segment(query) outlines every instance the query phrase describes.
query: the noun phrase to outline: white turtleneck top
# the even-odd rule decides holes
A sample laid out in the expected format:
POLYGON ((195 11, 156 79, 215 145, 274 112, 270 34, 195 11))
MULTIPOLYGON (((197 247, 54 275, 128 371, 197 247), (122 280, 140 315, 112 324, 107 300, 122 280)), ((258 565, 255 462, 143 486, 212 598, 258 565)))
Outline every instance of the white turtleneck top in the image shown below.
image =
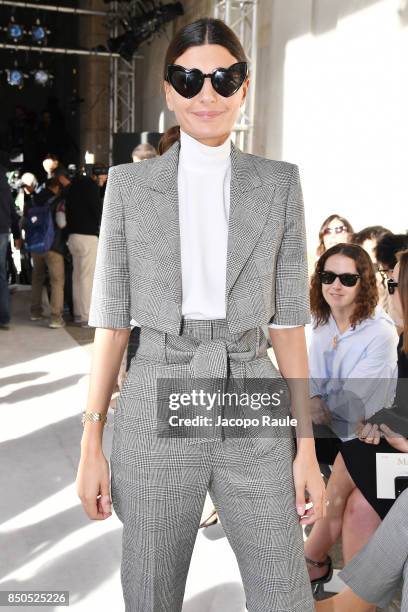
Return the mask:
MULTIPOLYGON (((178 188, 182 283, 182 314, 187 319, 222 319, 226 317, 226 306, 225 301, 228 225, 230 201, 231 161, 231 140, 229 136, 224 143, 218 146, 206 146, 180 128, 180 146, 178 172, 178 188)), ((270 324, 269 327, 295 327, 270 324)))
POLYGON ((198 319, 221 319, 226 317, 225 300, 225 292, 227 249, 227 233, 229 213, 229 195, 231 171, 230 164, 231 138, 218 146, 206 146, 180 129, 180 147, 178 171, 179 219, 180 225, 182 280, 182 313, 185 318, 198 319))

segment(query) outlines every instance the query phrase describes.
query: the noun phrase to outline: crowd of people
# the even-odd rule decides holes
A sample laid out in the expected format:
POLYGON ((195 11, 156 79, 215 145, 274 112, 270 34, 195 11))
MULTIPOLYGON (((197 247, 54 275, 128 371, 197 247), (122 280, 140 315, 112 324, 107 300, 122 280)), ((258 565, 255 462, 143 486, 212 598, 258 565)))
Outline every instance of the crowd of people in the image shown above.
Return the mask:
MULTIPOLYGON (((404 380, 408 378, 408 234, 395 234, 383 226, 370 226, 356 232, 349 221, 338 214, 331 214, 320 227, 315 256, 310 258, 310 296, 312 323, 307 330, 312 414, 318 459, 327 475, 327 496, 330 501, 326 516, 314 525, 305 544, 305 553, 312 586, 316 592, 332 578, 333 570, 329 550, 341 535, 345 566, 340 575, 348 586, 340 595, 316 604, 318 610, 370 610, 389 601, 399 581, 405 577, 402 609, 408 609, 408 523, 408 489, 393 500, 377 497, 376 453, 408 453, 407 392, 404 380), (368 579, 375 563, 376 580, 368 579), (382 555, 387 555, 387 564, 381 564, 382 555)), ((31 303, 28 315, 32 321, 43 320, 43 288, 48 277, 51 313, 49 328, 61 328, 70 320, 76 325, 87 326, 107 173, 95 166, 86 174, 71 175, 60 163, 56 155, 48 154, 42 164, 48 178, 40 185, 33 173, 26 172, 20 179, 24 202, 18 206, 8 183, 4 159, 0 173, 0 329, 9 329, 10 314, 8 293, 11 271, 7 263, 7 249, 19 250, 31 266, 31 303)), ((139 326, 133 321, 133 328, 118 379, 119 390, 138 345, 139 326)), ((150 144, 141 144, 132 151, 132 161, 138 162, 159 154, 150 144)), ((218 521, 215 509, 201 526, 206 527, 218 521)))
MULTIPOLYGON (((67 322, 87 328, 104 194, 107 178, 107 170, 102 164, 95 164, 81 171, 73 173, 61 164, 56 154, 48 153, 42 163, 46 178, 41 184, 33 172, 23 172, 17 187, 13 183, 13 172, 8 172, 9 162, 7 155, 3 154, 0 160, 0 329, 7 330, 10 326, 10 315, 9 287, 18 281, 31 284, 32 288, 29 316, 31 321, 40 321, 47 318, 44 312, 44 287, 48 292, 50 310, 49 327, 53 329, 64 327, 67 322), (16 252, 18 261, 19 273, 15 265, 16 252)), ((132 151, 132 161, 139 161, 157 153, 150 144, 141 144, 132 151)))

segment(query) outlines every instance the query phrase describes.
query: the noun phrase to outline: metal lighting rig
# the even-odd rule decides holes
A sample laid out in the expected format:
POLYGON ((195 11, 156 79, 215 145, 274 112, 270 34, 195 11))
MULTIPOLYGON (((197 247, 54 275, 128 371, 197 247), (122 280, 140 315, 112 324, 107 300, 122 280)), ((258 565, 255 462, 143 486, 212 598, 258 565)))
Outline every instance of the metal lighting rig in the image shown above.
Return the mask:
MULTIPOLYGON (((135 113, 136 59, 144 56, 133 55, 131 59, 126 59, 119 55, 119 53, 111 54, 110 63, 110 94, 109 98, 110 102, 109 115, 110 119, 109 142, 109 151, 110 163, 112 162, 113 142, 113 138, 114 134, 124 132, 135 132, 135 113)), ((110 30, 110 39, 116 39, 119 34, 119 28, 118 19, 113 19, 110 30)), ((113 14, 117 15, 119 10, 119 2, 112 2, 112 8, 113 14)))
POLYGON ((243 150, 250 153, 253 151, 253 132, 255 105, 256 81, 257 26, 257 16, 258 0, 213 0, 213 13, 215 18, 222 19, 236 34, 240 40, 249 60, 250 80, 250 84, 244 105, 241 108, 240 116, 234 128, 236 135, 237 145, 243 150))

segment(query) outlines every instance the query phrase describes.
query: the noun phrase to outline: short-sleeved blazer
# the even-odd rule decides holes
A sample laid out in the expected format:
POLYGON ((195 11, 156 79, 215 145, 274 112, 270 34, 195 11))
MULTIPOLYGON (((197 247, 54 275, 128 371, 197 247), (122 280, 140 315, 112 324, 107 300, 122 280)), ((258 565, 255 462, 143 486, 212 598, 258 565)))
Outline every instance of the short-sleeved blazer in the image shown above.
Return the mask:
MULTIPOLYGON (((182 318, 182 292, 177 177, 180 144, 178 140, 161 156, 138 163, 123 164, 110 169, 104 203, 90 309, 89 324, 96 327, 128 328, 133 317, 140 324, 170 333, 179 334, 182 318)), ((230 332, 235 333, 271 323, 286 325, 302 325, 310 322, 310 317, 304 209, 298 167, 290 163, 271 160, 244 152, 231 142, 231 179, 226 282, 226 317, 230 332)))

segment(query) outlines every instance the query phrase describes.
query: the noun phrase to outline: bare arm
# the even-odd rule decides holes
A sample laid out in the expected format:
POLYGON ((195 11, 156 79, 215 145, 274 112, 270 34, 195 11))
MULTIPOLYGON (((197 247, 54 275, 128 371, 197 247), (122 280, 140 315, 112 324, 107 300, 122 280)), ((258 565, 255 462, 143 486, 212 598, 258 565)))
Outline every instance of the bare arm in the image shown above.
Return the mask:
MULTIPOLYGON (((117 329, 95 328, 94 347, 86 408, 86 412, 97 412, 106 415, 125 349, 129 340, 130 328, 117 329)), ((82 451, 87 452, 97 451, 101 449, 103 432, 103 423, 85 422, 81 445, 82 451)))
MULTIPOLYGON (((89 518, 96 520, 104 520, 112 515, 111 506, 109 465, 103 453, 102 444, 104 423, 100 422, 85 422, 81 443, 81 453, 76 482, 78 495, 89 518)), ((96 328, 94 343, 94 352, 92 361, 86 412, 98 412, 106 416, 111 398, 114 384, 116 380, 125 348, 129 338, 130 328, 111 329, 103 328, 96 328)))
POLYGON ((294 476, 296 492, 296 506, 300 516, 305 515, 305 487, 307 488, 313 502, 313 512, 306 512, 308 518, 302 519, 301 524, 310 524, 325 514, 324 497, 324 486, 316 458, 309 402, 308 365, 304 326, 290 328, 270 328, 269 333, 279 369, 289 387, 293 417, 297 420, 297 453, 294 465, 294 476))
MULTIPOLYGON (((121 190, 124 183, 120 169, 115 167, 110 169, 105 196, 92 291, 92 297, 89 315, 89 324, 95 328, 94 348, 86 407, 86 412, 98 412, 105 416, 108 410, 114 386, 130 333, 130 287, 125 226, 125 216, 121 190)), ((100 422, 86 422, 81 441, 81 453, 77 477, 77 491, 86 512, 91 519, 103 520, 111 516, 110 477, 109 464, 103 453, 102 443, 104 424, 100 422)))
POLYGON ((284 328, 280 329, 274 328, 269 329, 270 336, 279 369, 286 381, 290 391, 292 410, 293 415, 297 420, 298 424, 297 429, 297 437, 298 443, 302 444, 306 441, 314 444, 311 417, 309 407, 308 364, 305 335, 303 326, 292 328, 284 328))

